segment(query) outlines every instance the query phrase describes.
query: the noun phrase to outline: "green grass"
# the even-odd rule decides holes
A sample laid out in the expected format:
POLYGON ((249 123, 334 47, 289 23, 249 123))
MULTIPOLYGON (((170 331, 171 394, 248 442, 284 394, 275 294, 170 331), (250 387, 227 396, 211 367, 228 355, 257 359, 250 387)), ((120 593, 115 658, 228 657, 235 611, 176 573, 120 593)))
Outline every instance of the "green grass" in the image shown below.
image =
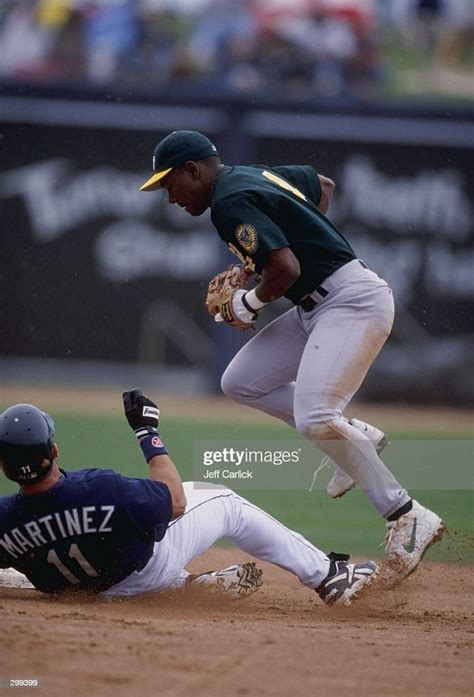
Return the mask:
MULTIPOLYGON (((300 532, 322 549, 381 557, 384 551, 380 544, 384 535, 383 522, 362 492, 355 491, 334 502, 323 491, 241 490, 241 494, 266 510, 290 527, 300 532)), ((91 417, 55 414, 57 430, 56 436, 60 449, 60 464, 66 469, 89 467, 112 468, 128 476, 147 476, 147 468, 132 433, 122 419, 91 417)), ((257 425, 247 422, 216 424, 208 420, 180 420, 168 418, 161 431, 170 452, 184 480, 193 479, 192 465, 193 441, 219 438, 242 439, 296 438, 292 430, 275 422, 275 426, 257 425)), ((421 502, 437 511, 445 520, 450 532, 441 543, 427 553, 431 560, 467 563, 474 563, 474 491, 430 490, 410 492, 421 502)), ((15 485, 2 478, 0 482, 0 496, 15 491, 15 485)), ((402 438, 404 434, 391 434, 393 439, 402 438)), ((449 463, 441 462, 440 466, 447 467, 449 463)), ((315 455, 316 463, 321 455, 315 455)))

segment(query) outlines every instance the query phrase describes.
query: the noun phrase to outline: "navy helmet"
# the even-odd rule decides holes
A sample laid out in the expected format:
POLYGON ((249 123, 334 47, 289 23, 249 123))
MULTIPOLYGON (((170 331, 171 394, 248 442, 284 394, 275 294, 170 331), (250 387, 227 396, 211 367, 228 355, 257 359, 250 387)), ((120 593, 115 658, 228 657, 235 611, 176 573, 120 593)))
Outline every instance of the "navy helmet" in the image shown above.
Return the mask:
POLYGON ((27 404, 18 404, 10 407, 0 414, 0 464, 6 477, 11 480, 20 483, 36 483, 45 477, 51 469, 53 462, 54 430, 54 421, 50 416, 33 405, 27 404))

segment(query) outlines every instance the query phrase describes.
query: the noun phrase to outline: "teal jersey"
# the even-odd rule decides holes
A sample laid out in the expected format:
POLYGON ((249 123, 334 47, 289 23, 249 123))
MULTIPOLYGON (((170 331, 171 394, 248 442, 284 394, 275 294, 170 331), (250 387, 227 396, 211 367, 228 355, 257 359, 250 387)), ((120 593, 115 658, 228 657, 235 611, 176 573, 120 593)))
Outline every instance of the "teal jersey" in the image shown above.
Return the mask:
POLYGON ((288 166, 269 167, 253 166, 225 167, 217 177, 211 206, 211 218, 220 236, 250 270, 261 273, 272 251, 289 246, 300 263, 301 275, 285 295, 296 304, 304 296, 311 292, 336 270, 356 257, 352 248, 337 228, 317 207, 321 198, 321 186, 316 172, 312 166, 288 166))

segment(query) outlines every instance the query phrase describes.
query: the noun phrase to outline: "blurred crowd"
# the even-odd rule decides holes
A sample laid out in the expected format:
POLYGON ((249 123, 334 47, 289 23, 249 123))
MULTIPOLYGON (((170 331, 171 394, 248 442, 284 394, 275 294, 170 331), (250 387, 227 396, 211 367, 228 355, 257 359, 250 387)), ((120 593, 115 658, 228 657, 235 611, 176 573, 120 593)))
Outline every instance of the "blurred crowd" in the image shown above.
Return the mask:
POLYGON ((370 97, 380 89, 390 72, 384 45, 388 37, 395 38, 402 50, 415 50, 425 61, 437 61, 447 66, 461 67, 466 64, 473 39, 474 0, 3 0, 0 4, 0 78, 37 82, 85 83, 151 91, 176 91, 188 87, 219 94, 232 93, 301 96, 321 95, 370 97))

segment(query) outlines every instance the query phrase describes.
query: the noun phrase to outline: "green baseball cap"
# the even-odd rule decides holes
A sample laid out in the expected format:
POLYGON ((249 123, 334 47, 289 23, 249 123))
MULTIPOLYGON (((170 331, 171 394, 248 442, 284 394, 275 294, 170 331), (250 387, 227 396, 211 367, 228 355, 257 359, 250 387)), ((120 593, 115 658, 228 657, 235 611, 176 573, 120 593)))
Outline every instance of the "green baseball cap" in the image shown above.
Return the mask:
POLYGON ((153 161, 153 166, 154 174, 140 187, 140 191, 151 191, 161 188, 160 182, 172 169, 183 166, 189 161, 197 161, 212 156, 218 156, 217 148, 207 137, 200 133, 195 131, 180 130, 173 132, 160 141, 154 150, 153 161))

